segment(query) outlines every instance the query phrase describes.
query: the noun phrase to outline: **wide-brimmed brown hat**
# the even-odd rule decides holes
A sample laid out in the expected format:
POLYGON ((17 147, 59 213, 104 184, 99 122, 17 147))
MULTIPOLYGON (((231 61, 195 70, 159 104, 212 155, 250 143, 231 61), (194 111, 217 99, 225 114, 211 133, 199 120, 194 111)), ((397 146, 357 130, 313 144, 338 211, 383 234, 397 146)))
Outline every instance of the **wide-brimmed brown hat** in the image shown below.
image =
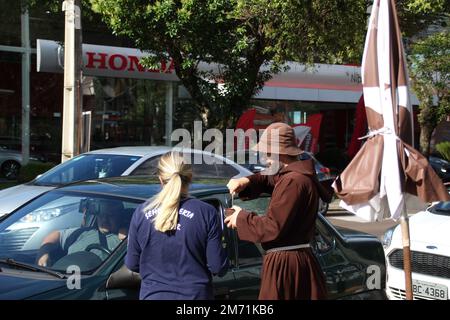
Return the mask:
POLYGON ((301 154, 303 151, 298 147, 296 141, 296 137, 293 128, 284 123, 279 122, 273 123, 267 127, 261 136, 260 140, 251 150, 267 153, 284 154, 294 156, 301 154))

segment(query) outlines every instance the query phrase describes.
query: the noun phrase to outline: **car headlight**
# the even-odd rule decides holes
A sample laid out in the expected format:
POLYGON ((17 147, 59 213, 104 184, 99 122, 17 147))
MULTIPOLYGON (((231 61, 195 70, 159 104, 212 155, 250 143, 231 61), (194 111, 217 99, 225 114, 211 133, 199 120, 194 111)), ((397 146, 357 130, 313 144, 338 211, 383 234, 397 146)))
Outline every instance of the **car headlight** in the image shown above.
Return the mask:
POLYGON ((384 248, 386 249, 390 246, 392 239, 394 231, 396 227, 391 227, 385 232, 382 238, 382 241, 381 241, 384 248))

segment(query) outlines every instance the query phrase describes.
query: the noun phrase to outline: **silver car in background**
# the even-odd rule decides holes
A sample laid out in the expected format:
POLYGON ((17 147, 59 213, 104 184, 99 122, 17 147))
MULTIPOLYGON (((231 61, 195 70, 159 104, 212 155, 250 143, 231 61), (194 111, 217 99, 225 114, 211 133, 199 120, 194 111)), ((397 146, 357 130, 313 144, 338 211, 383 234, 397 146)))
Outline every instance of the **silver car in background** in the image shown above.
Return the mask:
POLYGON ((19 174, 21 166, 22 160, 22 155, 18 151, 0 148, 0 164, 1 176, 9 180, 12 180, 17 178, 19 174))
MULTIPOLYGON (((95 150, 77 156, 51 169, 30 182, 0 191, 0 217, 11 212, 32 199, 56 187, 79 181, 110 177, 134 175, 155 175, 158 161, 161 156, 173 148, 166 146, 130 146, 95 150)), ((249 170, 224 157, 201 150, 189 149, 183 149, 183 153, 189 153, 194 158, 192 163, 193 173, 196 177, 207 178, 236 178, 253 174, 249 170)), ((55 218, 58 213, 54 213, 50 217, 55 218)), ((37 220, 45 217, 36 216, 37 220)))
MULTIPOLYGON (((9 180, 14 180, 18 178, 21 168, 23 164, 22 158, 22 154, 20 151, 8 149, 0 146, 0 170, 1 176, 9 180)), ((33 161, 40 161, 44 162, 46 160, 42 157, 34 155, 30 155, 29 159, 33 161)))

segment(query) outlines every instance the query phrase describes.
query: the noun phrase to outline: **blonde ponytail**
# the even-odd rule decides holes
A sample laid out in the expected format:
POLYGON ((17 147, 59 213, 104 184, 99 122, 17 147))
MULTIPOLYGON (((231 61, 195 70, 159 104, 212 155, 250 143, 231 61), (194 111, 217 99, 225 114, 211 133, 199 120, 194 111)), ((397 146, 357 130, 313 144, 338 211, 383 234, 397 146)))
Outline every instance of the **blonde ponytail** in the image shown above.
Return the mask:
POLYGON ((149 205, 144 210, 144 212, 155 209, 158 209, 158 213, 153 221, 155 229, 159 231, 164 232, 176 229, 178 222, 178 214, 180 199, 182 194, 182 190, 188 186, 192 179, 192 170, 191 166, 185 163, 182 155, 175 152, 169 152, 161 157, 158 164, 158 175, 162 181, 163 187, 161 191, 155 196, 153 198, 149 205))

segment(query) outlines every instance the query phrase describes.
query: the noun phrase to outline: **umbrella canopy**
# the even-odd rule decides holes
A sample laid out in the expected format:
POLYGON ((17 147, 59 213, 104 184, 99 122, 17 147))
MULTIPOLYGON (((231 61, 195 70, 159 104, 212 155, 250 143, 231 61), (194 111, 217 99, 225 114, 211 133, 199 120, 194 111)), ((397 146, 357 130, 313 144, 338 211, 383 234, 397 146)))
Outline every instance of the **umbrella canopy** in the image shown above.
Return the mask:
POLYGON ((407 68, 394 0, 375 0, 373 5, 367 33, 362 64, 363 91, 369 130, 367 140, 354 158, 333 184, 336 193, 341 200, 341 206, 366 220, 373 221, 389 218, 398 219, 409 205, 417 206, 417 202, 424 203, 443 200, 450 200, 450 196, 440 179, 429 164, 426 158, 413 148, 413 128, 412 109, 409 97, 409 88, 407 68))

